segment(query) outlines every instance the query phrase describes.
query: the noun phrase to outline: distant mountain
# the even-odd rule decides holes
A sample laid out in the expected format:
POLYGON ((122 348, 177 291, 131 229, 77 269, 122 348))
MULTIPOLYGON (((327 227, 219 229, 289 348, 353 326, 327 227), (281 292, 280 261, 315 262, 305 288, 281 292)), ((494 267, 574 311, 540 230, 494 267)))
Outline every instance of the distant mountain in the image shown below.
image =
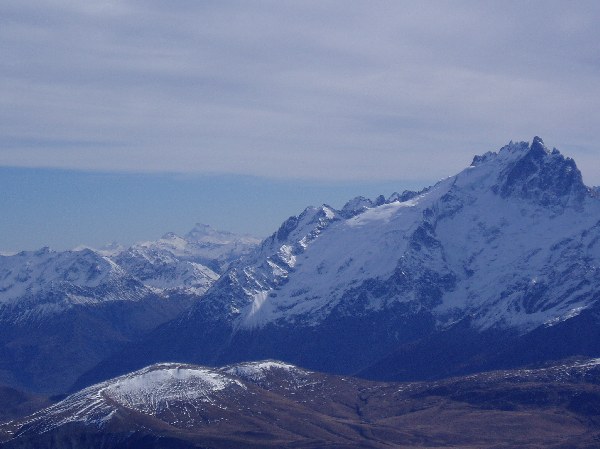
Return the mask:
POLYGON ((574 161, 547 147, 538 136, 530 143, 511 143, 498 151, 476 156, 465 170, 421 191, 380 197, 373 201, 359 197, 337 210, 329 206, 311 207, 284 222, 276 232, 242 260, 233 264, 189 312, 166 324, 113 360, 107 360, 79 382, 79 386, 158 361, 177 359, 195 363, 218 364, 273 357, 313 369, 338 373, 360 373, 382 379, 406 379, 427 378, 553 359, 579 354, 600 355, 600 202, 596 190, 586 187, 574 161), (575 322, 581 325, 578 333, 571 330, 575 322))
MULTIPOLYGON (((250 252, 260 244, 261 240, 249 235, 239 235, 229 232, 216 230, 210 226, 205 224, 197 223, 193 229, 184 236, 184 240, 189 243, 187 250, 196 257, 201 257, 209 263, 217 263, 219 267, 217 271, 222 271, 229 266, 232 262, 236 261, 242 256, 250 252)), ((174 234, 167 234, 167 238, 174 234)))
POLYGON ((159 240, 141 242, 127 248, 115 242, 100 248, 79 247, 75 250, 91 250, 112 260, 146 286, 154 290, 174 291, 196 294, 203 294, 227 268, 233 262, 247 254, 260 244, 260 240, 249 235, 238 235, 230 232, 217 230, 206 224, 197 223, 194 228, 182 237, 172 232, 164 234, 159 240))
POLYGON ((134 277, 107 257, 89 249, 74 251, 55 252, 46 247, 38 251, 21 252, 12 256, 0 256, 0 318, 8 318, 18 321, 41 318, 46 314, 58 313, 76 305, 89 305, 113 301, 138 300, 149 294, 148 289, 134 277))
POLYGON ((49 393, 62 393, 84 372, 128 342, 134 340, 187 309, 218 279, 219 273, 200 262, 208 264, 219 270, 249 250, 255 240, 216 231, 207 226, 196 226, 187 239, 170 234, 157 241, 141 243, 124 250, 116 244, 98 251, 87 248, 58 252, 45 248, 38 251, 28 251, 0 258, 0 383, 20 388, 49 393))
POLYGON ((114 261, 150 288, 173 291, 185 291, 189 293, 202 294, 208 289, 231 262, 236 260, 248 253, 260 243, 258 239, 248 236, 239 236, 228 232, 218 231, 205 224, 198 224, 182 238, 174 233, 167 233, 159 240, 140 243, 112 255, 114 261))
POLYGON ((600 359, 572 361, 537 369, 492 372, 434 382, 403 383, 378 383, 317 373, 276 361, 252 362, 228 366, 218 369, 175 363, 158 364, 87 388, 43 410, 0 426, 0 439, 3 448, 63 449, 76 447, 129 448, 279 448, 283 447, 314 448, 460 447, 465 449, 486 447, 519 448, 595 448, 598 443, 598 418, 600 414, 600 359))

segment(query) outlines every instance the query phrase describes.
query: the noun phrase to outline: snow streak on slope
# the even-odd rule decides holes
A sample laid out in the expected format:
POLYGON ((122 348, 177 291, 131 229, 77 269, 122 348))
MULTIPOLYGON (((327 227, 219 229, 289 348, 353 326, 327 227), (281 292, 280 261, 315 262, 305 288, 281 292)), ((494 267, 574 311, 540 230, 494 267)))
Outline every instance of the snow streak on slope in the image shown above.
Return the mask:
POLYGON ((124 377, 112 383, 100 393, 127 407, 149 414, 154 414, 161 410, 168 408, 170 403, 178 401, 214 402, 212 395, 216 392, 223 390, 233 383, 239 383, 212 370, 168 364, 156 366, 124 377))
POLYGON ((240 378, 254 382, 259 382, 264 380, 270 372, 277 371, 284 371, 287 373, 302 374, 306 374, 309 372, 290 364, 278 361, 270 360, 264 360, 266 361, 249 362, 232 365, 222 369, 222 371, 240 378))
POLYGON ((197 403, 214 402, 216 393, 234 384, 240 386, 240 382, 208 369, 177 364, 158 364, 87 388, 44 410, 33 415, 22 427, 25 431, 43 433, 71 422, 79 422, 91 425, 101 426, 122 408, 133 410, 153 416, 185 403, 197 403))
MULTIPOLYGON (((270 372, 284 370, 288 376, 300 379, 300 375, 308 376, 310 372, 277 361, 265 361, 214 369, 197 366, 174 363, 166 363, 153 365, 132 373, 89 387, 70 396, 58 403, 32 415, 18 426, 21 433, 45 433, 69 423, 78 423, 100 427, 106 425, 116 414, 131 411, 137 412, 150 416, 159 417, 173 425, 184 427, 194 424, 194 420, 203 421, 202 412, 208 408, 226 408, 225 404, 235 400, 249 387, 244 383, 260 384, 270 372), (187 416, 188 422, 181 421, 187 416)), ((279 381, 285 383, 285 378, 279 381)))

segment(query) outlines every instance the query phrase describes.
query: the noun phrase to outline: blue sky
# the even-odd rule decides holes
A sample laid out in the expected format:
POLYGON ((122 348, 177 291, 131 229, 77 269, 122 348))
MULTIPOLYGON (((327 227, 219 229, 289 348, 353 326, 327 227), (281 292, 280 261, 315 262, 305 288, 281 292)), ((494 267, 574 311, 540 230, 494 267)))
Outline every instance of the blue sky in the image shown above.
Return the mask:
POLYGON ((274 232, 285 218, 299 213, 308 205, 328 204, 340 208, 349 198, 362 194, 373 197, 382 192, 389 194, 412 186, 401 182, 334 182, 274 179, 236 175, 218 175, 97 172, 52 169, 0 168, 0 210, 4 211, 1 225, 0 250, 10 252, 47 246, 56 249, 72 248, 82 243, 98 247, 114 241, 125 244, 154 239, 171 230, 182 235, 191 229, 196 222, 208 223, 217 228, 264 237, 274 232))
POLYGON ((535 134, 577 161, 588 184, 600 184, 599 144, 600 90, 600 3, 593 1, 452 1, 274 1, 104 0, 6 0, 0 3, 0 181, 4 193, 0 202, 11 213, 0 221, 0 249, 34 248, 46 244, 59 248, 116 239, 125 242, 153 237, 170 230, 183 232, 199 220, 222 228, 264 235, 290 214, 299 212, 305 205, 326 202, 341 205, 342 199, 359 193, 367 196, 425 185, 463 169, 475 154, 499 148, 510 140, 530 140, 535 134))

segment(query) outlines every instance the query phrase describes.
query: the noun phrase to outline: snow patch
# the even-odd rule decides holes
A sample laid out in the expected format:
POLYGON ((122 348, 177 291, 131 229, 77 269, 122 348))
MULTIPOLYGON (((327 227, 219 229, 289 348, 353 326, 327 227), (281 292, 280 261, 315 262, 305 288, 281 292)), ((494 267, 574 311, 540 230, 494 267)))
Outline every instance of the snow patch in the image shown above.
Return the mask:
POLYGON ((213 394, 224 389, 235 381, 209 369, 193 368, 175 365, 158 365, 126 377, 118 379, 103 390, 103 394, 124 406, 152 414, 166 407, 170 402, 179 401, 190 401, 199 400, 205 402, 214 402, 213 394))
POLYGON ((243 363, 224 368, 224 371, 229 374, 254 381, 259 381, 264 379, 267 375, 267 374, 273 370, 283 370, 288 372, 292 371, 305 372, 293 365, 277 361, 262 361, 256 362, 243 363))

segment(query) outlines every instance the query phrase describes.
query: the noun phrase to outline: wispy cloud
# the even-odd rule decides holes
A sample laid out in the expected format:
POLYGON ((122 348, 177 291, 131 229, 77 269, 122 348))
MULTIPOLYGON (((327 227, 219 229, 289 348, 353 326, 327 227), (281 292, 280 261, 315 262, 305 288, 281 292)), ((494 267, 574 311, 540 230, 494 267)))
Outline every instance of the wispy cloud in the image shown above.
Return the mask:
POLYGON ((600 8, 597 2, 427 2, 259 1, 255 2, 121 1, 8 0, 0 5, 0 165, 120 170, 233 173, 263 176, 329 179, 404 179, 450 175, 468 162, 473 153, 495 149, 510 139, 529 139, 536 133, 578 160, 591 184, 600 182, 599 152, 600 80, 598 52, 600 8))

